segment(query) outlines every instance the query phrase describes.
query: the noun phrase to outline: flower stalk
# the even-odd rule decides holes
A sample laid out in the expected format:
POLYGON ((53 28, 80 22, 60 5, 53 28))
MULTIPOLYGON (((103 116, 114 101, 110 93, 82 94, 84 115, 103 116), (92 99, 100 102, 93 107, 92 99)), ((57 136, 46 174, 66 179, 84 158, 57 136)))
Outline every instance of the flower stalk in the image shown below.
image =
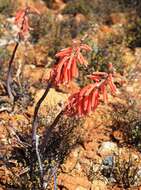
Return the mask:
POLYGON ((52 80, 48 81, 48 84, 44 93, 38 101, 35 107, 34 112, 32 124, 32 153, 31 168, 31 177, 33 173, 33 158, 35 153, 38 161, 40 173, 40 180, 42 188, 43 188, 44 184, 43 179, 43 168, 40 155, 38 148, 39 145, 37 132, 38 124, 38 113, 41 105, 47 95, 49 91, 52 86, 52 80))
POLYGON ((13 103, 14 101, 14 96, 12 92, 11 86, 12 82, 12 66, 16 53, 17 50, 19 45, 19 42, 17 42, 15 46, 10 60, 8 64, 8 71, 6 84, 7 88, 8 95, 10 98, 13 103))

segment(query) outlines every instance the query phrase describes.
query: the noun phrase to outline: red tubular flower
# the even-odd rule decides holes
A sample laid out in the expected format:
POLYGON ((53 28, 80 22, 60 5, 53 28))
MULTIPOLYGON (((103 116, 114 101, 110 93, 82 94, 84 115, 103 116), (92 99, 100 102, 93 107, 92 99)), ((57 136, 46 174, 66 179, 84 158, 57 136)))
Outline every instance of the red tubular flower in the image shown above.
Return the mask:
POLYGON ((67 107, 66 108, 66 114, 69 115, 75 115, 82 116, 90 113, 90 112, 95 110, 99 104, 100 99, 100 95, 104 96, 103 97, 104 102, 107 103, 108 101, 108 95, 106 87, 109 85, 111 92, 114 93, 116 92, 116 87, 114 83, 113 82, 113 70, 111 64, 110 67, 110 71, 109 73, 101 72, 95 72, 91 75, 89 75, 89 79, 90 78, 96 82, 92 84, 89 84, 83 88, 78 92, 74 95, 70 96, 67 107))
POLYGON ((81 44, 80 41, 74 40, 73 41, 72 47, 66 48, 57 53, 56 56, 57 57, 59 58, 59 62, 58 63, 54 68, 53 72, 54 72, 56 76, 55 78, 55 82, 57 85, 63 83, 67 83, 73 79, 74 78, 78 77, 78 72, 77 63, 83 64, 86 65, 88 64, 87 60, 84 58, 81 52, 81 50, 90 51, 91 49, 88 45, 84 44, 81 44))
POLYGON ((87 114, 95 110, 99 103, 99 95, 97 85, 97 83, 93 84, 90 84, 81 89, 79 92, 71 96, 70 96, 68 105, 66 109, 66 114, 69 115, 75 115, 82 116, 87 114))
POLYGON ((28 15, 27 17, 28 8, 26 8, 19 10, 16 14, 15 19, 15 23, 19 28, 20 32, 19 30, 19 36, 22 37, 23 37, 28 34, 29 30, 28 15))
POLYGON ((16 13, 15 19, 15 23, 19 28, 20 32, 19 30, 19 34, 20 38, 24 38, 29 32, 30 29, 29 24, 28 14, 31 13, 33 13, 40 14, 38 10, 32 7, 29 7, 29 6, 25 8, 20 10, 16 13))

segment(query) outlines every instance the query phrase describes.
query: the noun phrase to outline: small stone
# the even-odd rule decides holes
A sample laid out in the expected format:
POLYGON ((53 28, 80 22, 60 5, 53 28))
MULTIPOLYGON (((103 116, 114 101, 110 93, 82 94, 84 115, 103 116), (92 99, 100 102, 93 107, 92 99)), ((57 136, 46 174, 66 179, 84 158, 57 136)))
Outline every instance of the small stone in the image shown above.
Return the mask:
POLYGON ((87 189, 81 186, 78 186, 78 188, 77 186, 75 190, 87 190, 87 189))
POLYGON ((8 44, 8 40, 6 39, 0 39, 0 47, 2 47, 8 44))
POLYGON ((113 156, 109 156, 105 157, 103 161, 103 165, 105 165, 112 166, 113 164, 113 156))
POLYGON ((74 169, 76 169, 76 165, 77 165, 78 172, 79 171, 81 170, 81 166, 79 164, 78 166, 77 163, 78 157, 81 149, 82 148, 78 147, 74 149, 69 155, 66 161, 65 162, 62 166, 62 168, 63 172, 68 173, 74 169))
POLYGON ((117 153, 118 152, 118 148, 116 143, 111 142, 107 141, 109 142, 103 142, 100 147, 98 151, 98 154, 101 156, 105 157, 106 156, 114 154, 112 153, 117 153))
POLYGON ((112 34, 110 33, 114 33, 114 30, 110 27, 106 25, 102 25, 104 26, 100 26, 102 27, 100 28, 102 32, 112 34))
POLYGON ((90 183, 87 178, 87 177, 71 176, 67 174, 60 174, 58 177, 58 185, 64 186, 65 187, 70 190, 77 190, 75 189, 79 190, 78 187, 81 187, 81 190, 82 190, 83 187, 83 190, 91 189, 90 188, 90 183))
POLYGON ((107 188, 105 182, 104 182, 100 180, 94 180, 92 186, 91 185, 91 190, 107 190, 107 188))
POLYGON ((79 13, 77 13, 77 15, 75 17, 76 24, 79 26, 81 23, 85 23, 86 22, 86 18, 83 14, 79 13))
POLYGON ((128 16, 123 13, 112 13, 111 16, 110 16, 113 24, 127 24, 127 20, 128 21, 126 17, 128 16))

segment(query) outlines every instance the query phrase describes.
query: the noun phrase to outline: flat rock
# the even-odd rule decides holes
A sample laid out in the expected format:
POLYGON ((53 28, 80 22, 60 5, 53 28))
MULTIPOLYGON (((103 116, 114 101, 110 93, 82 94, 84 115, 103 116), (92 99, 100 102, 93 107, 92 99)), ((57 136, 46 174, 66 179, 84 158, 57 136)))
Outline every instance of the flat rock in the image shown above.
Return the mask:
MULTIPOLYGON (((57 108, 60 102, 61 104, 66 101, 67 101, 67 94, 61 93, 62 92, 57 92, 55 89, 51 88, 48 93, 46 97, 42 103, 40 110, 40 112, 42 115, 46 115, 47 114, 47 110, 50 109, 57 109, 57 108)), ((38 90, 36 93, 35 98, 35 106, 36 104, 45 91, 45 89, 40 89, 42 90, 38 90)))

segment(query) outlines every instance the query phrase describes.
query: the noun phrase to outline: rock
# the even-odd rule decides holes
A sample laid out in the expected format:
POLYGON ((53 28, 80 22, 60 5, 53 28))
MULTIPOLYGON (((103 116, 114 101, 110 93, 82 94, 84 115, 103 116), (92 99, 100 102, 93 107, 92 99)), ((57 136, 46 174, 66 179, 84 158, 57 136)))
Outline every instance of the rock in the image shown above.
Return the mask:
POLYGON ((102 25, 100 28, 103 33, 104 31, 104 35, 105 34, 109 33, 110 34, 114 33, 114 30, 110 27, 106 25, 102 25))
POLYGON ((112 142, 108 142, 110 141, 106 142, 103 142, 98 150, 98 154, 103 157, 111 155, 115 153, 116 155, 118 151, 118 149, 117 144, 112 142))
POLYGON ((34 58, 35 64, 38 66, 45 66, 46 65, 48 61, 47 60, 47 51, 44 46, 39 45, 35 45, 37 46, 34 46, 31 52, 31 56, 30 54, 31 57, 31 61, 33 61, 33 57, 34 58), (32 53, 33 50, 33 55, 32 53), (34 54, 34 57, 33 56, 34 54))
POLYGON ((78 188, 77 186, 75 190, 86 190, 88 189, 81 186, 78 186, 78 188))
POLYGON ((52 9, 56 10, 60 10, 65 9, 63 8, 67 5, 61 0, 54 0, 53 3, 52 9))
POLYGON ((95 157, 95 151, 88 150, 90 151, 86 151, 85 156, 87 159, 92 159, 92 161, 95 157))
POLYGON ((79 26, 81 24, 86 22, 86 18, 83 14, 79 13, 77 13, 75 17, 76 24, 79 26))
POLYGON ((44 70, 43 68, 38 68, 32 65, 25 65, 23 69, 23 77, 28 80, 32 83, 37 83, 41 81, 42 79, 43 74, 44 70))
POLYGON ((46 46, 39 44, 41 45, 37 44, 36 45, 28 44, 27 48, 26 46, 25 48, 25 44, 22 44, 22 47, 19 47, 20 51, 19 53, 18 51, 18 54, 20 58, 24 55, 23 60, 23 61, 27 63, 25 64, 31 65, 35 65, 39 67, 45 67, 46 65, 50 65, 52 62, 54 60, 49 57, 47 57, 47 47, 44 47, 46 46))
POLYGON ((125 13, 121 13, 117 12, 119 13, 113 13, 110 15, 112 23, 115 24, 123 24, 121 25, 127 24, 128 20, 127 19, 127 15, 123 14, 125 13))
POLYGON ((122 143, 124 140, 123 141, 124 137, 124 133, 120 130, 116 130, 112 132, 112 137, 118 141, 118 142, 122 143))
POLYGON ((90 183, 87 178, 87 177, 72 176, 65 174, 60 174, 58 177, 58 185, 60 185, 65 187, 70 190, 76 190, 76 189, 78 190, 78 187, 85 189, 90 189, 91 184, 90 183))
POLYGON ((0 39, 0 47, 6 46, 9 42, 7 39, 0 39))
MULTIPOLYGON (((62 164, 62 168, 63 172, 68 173, 72 171, 74 168, 75 170, 75 167, 77 163, 80 150, 80 147, 75 148, 77 149, 72 150, 72 151, 69 155, 67 159, 63 165, 62 164)), ((82 168, 77 168, 80 169, 82 168)))
MULTIPOLYGON (((67 101, 67 95, 63 93, 59 92, 58 93, 55 89, 51 88, 48 93, 46 97, 42 103, 40 110, 40 112, 42 115, 46 115, 47 114, 47 110, 49 109, 53 109, 56 108, 56 110, 58 106, 61 102, 61 104, 66 101, 67 101)), ((42 90, 38 90, 36 93, 35 98, 35 106, 37 102, 43 94, 45 90, 44 89, 40 89, 42 90)))
POLYGON ((107 188, 105 182, 104 182, 100 180, 94 180, 92 186, 91 185, 91 190, 107 190, 107 188))
POLYGON ((113 157, 114 156, 108 156, 106 157, 105 157, 103 161, 103 165, 110 166, 114 165, 113 164, 113 160, 114 162, 113 157))

